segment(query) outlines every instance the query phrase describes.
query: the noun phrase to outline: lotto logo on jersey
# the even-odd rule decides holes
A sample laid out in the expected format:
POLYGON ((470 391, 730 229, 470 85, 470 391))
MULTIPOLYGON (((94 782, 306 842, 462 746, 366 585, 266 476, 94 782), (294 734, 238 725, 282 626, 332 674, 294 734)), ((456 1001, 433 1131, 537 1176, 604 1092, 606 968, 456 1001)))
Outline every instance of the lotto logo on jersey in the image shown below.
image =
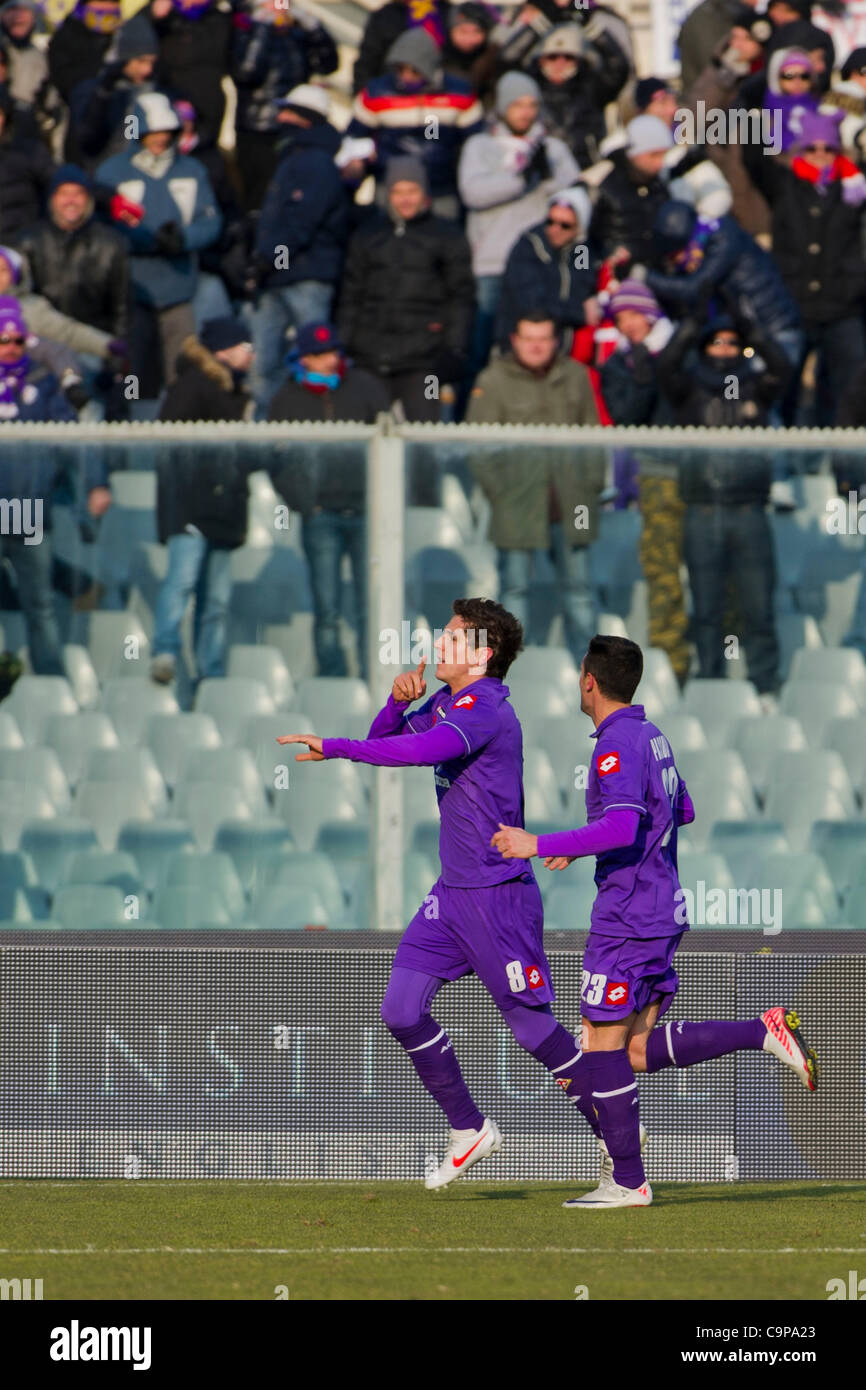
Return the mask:
POLYGON ((625 1004, 628 998, 628 982, 610 982, 607 986, 605 994, 605 1001, 608 1005, 619 1006, 625 1004))
POLYGON ((543 987, 544 981, 540 971, 537 966, 532 966, 527 973, 527 978, 530 989, 537 989, 543 987))
POLYGON ((599 755, 597 762, 597 769, 600 776, 605 776, 620 770, 620 761, 618 752, 611 752, 604 755, 599 755))
POLYGON ((473 707, 476 702, 477 698, 475 695, 467 694, 456 701, 455 708, 459 708, 464 707, 469 708, 473 707))

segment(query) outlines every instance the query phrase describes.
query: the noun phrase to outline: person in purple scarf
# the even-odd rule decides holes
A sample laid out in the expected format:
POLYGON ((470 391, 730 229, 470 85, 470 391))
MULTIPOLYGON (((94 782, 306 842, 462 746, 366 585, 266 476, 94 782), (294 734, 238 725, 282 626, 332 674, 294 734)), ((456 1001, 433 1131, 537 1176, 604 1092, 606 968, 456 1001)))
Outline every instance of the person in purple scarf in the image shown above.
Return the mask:
POLYGON ((801 136, 803 117, 817 112, 820 97, 815 88, 815 70, 811 59, 805 51, 796 49, 780 49, 771 56, 767 72, 767 88, 763 108, 772 114, 773 150, 787 152, 801 136))

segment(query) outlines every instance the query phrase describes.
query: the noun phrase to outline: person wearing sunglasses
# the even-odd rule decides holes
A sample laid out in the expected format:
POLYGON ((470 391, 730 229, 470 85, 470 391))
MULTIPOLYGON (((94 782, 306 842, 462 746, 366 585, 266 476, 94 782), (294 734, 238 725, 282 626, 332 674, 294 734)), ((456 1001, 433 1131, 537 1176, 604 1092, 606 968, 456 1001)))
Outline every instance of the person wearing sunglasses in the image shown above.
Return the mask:
POLYGON ((502 352, 509 351, 511 333, 522 311, 539 308, 548 310, 565 333, 564 349, 569 352, 574 330, 584 325, 595 326, 601 321, 601 310, 595 293, 599 266, 586 245, 591 215, 591 203, 587 190, 580 185, 551 195, 546 218, 523 234, 512 249, 506 264, 496 322, 495 339, 502 352), (578 254, 583 244, 584 255, 578 254))
POLYGON ((804 50, 780 49, 769 60, 767 67, 767 88, 763 103, 764 110, 771 113, 775 153, 789 151, 799 136, 803 116, 817 111, 820 98, 815 86, 815 71, 810 57, 804 50))

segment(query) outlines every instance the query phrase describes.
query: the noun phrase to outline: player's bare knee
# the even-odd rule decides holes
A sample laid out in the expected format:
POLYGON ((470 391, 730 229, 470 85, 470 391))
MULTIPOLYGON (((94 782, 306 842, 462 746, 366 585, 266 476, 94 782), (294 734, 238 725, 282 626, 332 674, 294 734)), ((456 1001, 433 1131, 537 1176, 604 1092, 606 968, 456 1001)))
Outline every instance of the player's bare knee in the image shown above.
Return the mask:
POLYGON ((627 1046, 628 1055, 632 1068, 636 1072, 646 1072, 646 1056, 647 1034, 643 1033, 638 1035, 630 1037, 627 1046))

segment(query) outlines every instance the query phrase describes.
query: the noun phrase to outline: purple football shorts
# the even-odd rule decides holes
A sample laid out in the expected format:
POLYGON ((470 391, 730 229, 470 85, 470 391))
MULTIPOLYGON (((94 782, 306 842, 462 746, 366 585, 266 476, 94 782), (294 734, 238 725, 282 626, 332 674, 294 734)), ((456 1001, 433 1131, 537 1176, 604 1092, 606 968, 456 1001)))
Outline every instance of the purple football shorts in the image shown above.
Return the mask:
POLYGON ((609 937, 590 933, 584 950, 581 1001, 582 1016, 596 1023, 613 1022, 639 1012, 656 999, 661 999, 660 1019, 672 1003, 678 987, 678 977, 672 962, 683 933, 671 936, 645 939, 609 937))

